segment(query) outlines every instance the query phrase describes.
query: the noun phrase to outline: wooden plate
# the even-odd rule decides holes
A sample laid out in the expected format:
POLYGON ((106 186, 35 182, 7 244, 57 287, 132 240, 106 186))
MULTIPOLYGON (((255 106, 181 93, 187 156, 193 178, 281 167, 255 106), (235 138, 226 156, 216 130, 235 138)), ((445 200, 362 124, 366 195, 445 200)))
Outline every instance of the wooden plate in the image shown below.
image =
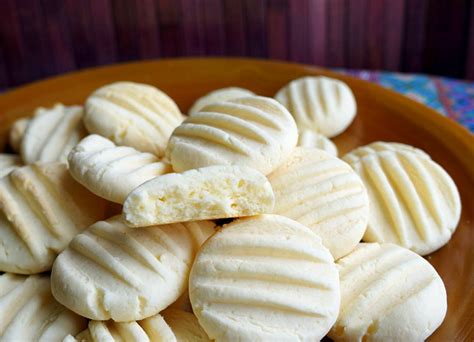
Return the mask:
POLYGON ((0 96, 0 147, 4 146, 10 124, 16 119, 29 114, 38 106, 49 106, 57 102, 68 104, 81 104, 93 90, 107 83, 123 80, 127 80, 153 84, 168 93, 185 113, 195 99, 213 89, 232 85, 244 87, 262 95, 273 96, 277 90, 291 80, 304 75, 326 75, 344 80, 352 88, 357 100, 359 114, 349 129, 335 139, 341 155, 355 147, 379 140, 401 142, 413 145, 426 151, 449 172, 455 181, 461 194, 463 208, 461 221, 450 243, 427 258, 436 268, 445 282, 448 293, 448 314, 443 324, 429 340, 433 341, 474 340, 474 137, 461 126, 426 107, 394 92, 364 81, 324 70, 302 65, 246 59, 175 59, 124 64, 81 71, 27 85, 0 96))

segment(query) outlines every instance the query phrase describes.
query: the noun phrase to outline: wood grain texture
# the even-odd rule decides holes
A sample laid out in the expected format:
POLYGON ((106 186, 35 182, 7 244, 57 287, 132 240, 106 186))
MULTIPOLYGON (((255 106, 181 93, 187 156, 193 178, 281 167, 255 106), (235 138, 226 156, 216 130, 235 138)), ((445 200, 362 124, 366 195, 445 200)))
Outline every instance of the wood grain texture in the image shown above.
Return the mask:
POLYGON ((384 24, 384 40, 383 44, 384 54, 384 61, 383 68, 389 70, 399 70, 400 66, 402 42, 404 35, 405 0, 398 0, 396 1, 386 0, 383 2, 384 6, 384 12, 383 16, 384 24))
POLYGON ((288 57, 288 48, 287 44, 288 30, 287 26, 288 20, 287 12, 288 8, 288 0, 270 0, 267 12, 267 31, 268 53, 268 57, 272 59, 286 60, 288 57))
POLYGON ((44 21, 45 37, 49 51, 47 51, 48 57, 50 61, 46 70, 47 74, 52 74, 61 73, 76 69, 76 63, 74 57, 72 42, 69 32, 68 25, 66 18, 66 9, 62 4, 62 0, 42 0, 41 3, 44 10, 44 21))
POLYGON ((309 63, 310 59, 308 39, 309 41, 309 18, 304 14, 308 12, 309 0, 302 0, 300 1, 290 1, 288 15, 289 13, 289 51, 290 59, 297 62, 309 63))
POLYGON ((180 21, 180 14, 181 8, 176 0, 159 0, 158 7, 158 16, 160 35, 159 39, 161 46, 161 55, 164 57, 172 57, 181 55, 183 50, 181 44, 182 38, 181 29, 179 25, 180 21))
POLYGON ((136 12, 138 20, 136 29, 138 40, 138 45, 140 57, 144 59, 147 59, 159 57, 159 29, 157 15, 156 2, 153 0, 135 0, 136 12))
POLYGON ((326 56, 327 66, 332 67, 342 67, 346 65, 347 61, 347 56, 346 37, 349 33, 347 26, 347 12, 344 0, 334 0, 327 3, 327 27, 326 50, 327 48, 326 56))
POLYGON ((184 35, 184 54, 186 55, 197 56, 204 55, 205 52, 202 14, 199 9, 199 0, 181 0, 181 8, 182 10, 180 14, 181 18, 181 25, 184 35))
POLYGON ((123 61, 182 56, 250 56, 295 61, 330 67, 381 69, 397 71, 421 72, 474 79, 474 2, 470 0, 437 1, 433 0, 80 0, 2 0, 0 6, 0 89, 11 87, 49 76, 77 69, 123 61))
POLYGON ((0 46, 0 92, 3 90, 1 85, 6 85, 8 81, 8 76, 6 68, 6 64, 4 58, 5 58, 4 53, 2 48, 0 46))
POLYGON ((368 31, 367 26, 368 13, 367 9, 369 5, 369 0, 354 0, 346 2, 346 16, 347 23, 346 23, 348 31, 346 35, 347 52, 348 58, 346 64, 349 68, 366 68, 364 61, 367 52, 366 35, 368 31))
POLYGON ((1 86, 6 87, 10 85, 25 83, 30 80, 34 79, 34 75, 29 73, 29 68, 22 66, 28 64, 29 55, 27 56, 24 45, 23 35, 21 29, 20 19, 18 13, 20 6, 17 7, 14 0, 0 1, 0 13, 2 13, 2 20, 0 20, 0 32, 1 44, 4 56, 5 68, 8 73, 8 83, 1 86))
POLYGON ((368 7, 367 30, 366 40, 367 48, 365 56, 365 63, 363 64, 370 66, 375 69, 383 69, 384 65, 384 52, 383 48, 385 43, 384 35, 390 30, 386 23, 384 9, 385 1, 370 1, 368 7))
POLYGON ((470 22, 469 39, 468 52, 466 62, 466 77, 470 79, 474 79, 474 3, 471 3, 470 14, 470 22))
POLYGON ((402 65, 402 71, 411 72, 419 72, 423 66, 424 54, 424 42, 426 34, 427 11, 428 7, 428 0, 410 0, 410 4, 406 6, 404 33, 404 35, 401 61, 402 65))
POLYGON ((265 30, 266 14, 265 0, 243 0, 244 4, 244 10, 246 34, 245 39, 247 46, 247 56, 260 57, 264 57, 267 55, 265 30))
POLYGON ((327 22, 326 18, 327 4, 326 0, 314 0, 308 2, 308 13, 313 13, 309 20, 308 27, 309 29, 308 42, 310 57, 310 63, 317 65, 326 65, 326 40, 325 38, 327 33, 326 26, 327 22))
POLYGON ((226 44, 226 54, 232 56, 244 56, 246 53, 246 47, 244 10, 242 1, 228 0, 223 0, 225 24, 226 44))
POLYGON ((425 50, 423 72, 432 73, 438 73, 450 75, 454 77, 463 77, 465 74, 465 63, 467 48, 469 9, 472 4, 472 0, 453 0, 449 1, 430 1, 428 8, 427 35, 425 42, 425 50))
POLYGON ((91 20, 90 25, 92 25, 94 34, 93 38, 95 49, 95 57, 99 65, 115 62, 118 57, 116 35, 112 9, 112 0, 89 0, 91 5, 93 5, 93 12, 96 17, 101 19, 99 20, 91 20))
POLYGON ((245 87, 261 95, 271 96, 288 81, 306 75, 326 75, 344 80, 354 92, 358 106, 358 114, 353 124, 342 134, 334 139, 341 155, 356 147, 378 140, 402 142, 423 149, 452 176, 460 192, 463 209, 460 223, 450 242, 427 258, 439 272, 446 285, 448 296, 448 312, 446 320, 429 341, 470 341, 474 339, 474 248, 474 199, 471 192, 474 187, 474 138, 469 132, 456 123, 428 108, 401 95, 373 84, 342 75, 308 66, 248 59, 165 59, 160 61, 123 64, 78 72, 25 86, 0 96, 0 141, 5 143, 9 127, 16 118, 26 115, 40 105, 47 106, 59 101, 68 104, 81 104, 94 89, 104 84, 124 79, 155 85, 170 95, 177 103, 182 111, 186 112, 195 99, 210 90, 230 85, 245 87))
POLYGON ((203 17, 204 25, 204 42, 206 55, 217 56, 224 54, 224 35, 223 10, 221 0, 208 0, 200 3, 200 9, 203 17))
POLYGON ((122 24, 116 26, 116 37, 118 52, 120 57, 119 60, 123 61, 139 59, 140 55, 139 45, 140 37, 137 30, 138 20, 142 19, 137 16, 137 5, 136 7, 133 1, 121 0, 113 1, 113 11, 114 21, 122 24))
POLYGON ((70 38, 74 43, 72 47, 72 54, 78 68, 88 67, 97 64, 97 60, 95 57, 95 51, 93 43, 93 39, 90 28, 91 22, 90 18, 91 12, 88 1, 75 2, 70 0, 67 0, 62 3, 65 9, 65 14, 68 19, 68 31, 70 38))

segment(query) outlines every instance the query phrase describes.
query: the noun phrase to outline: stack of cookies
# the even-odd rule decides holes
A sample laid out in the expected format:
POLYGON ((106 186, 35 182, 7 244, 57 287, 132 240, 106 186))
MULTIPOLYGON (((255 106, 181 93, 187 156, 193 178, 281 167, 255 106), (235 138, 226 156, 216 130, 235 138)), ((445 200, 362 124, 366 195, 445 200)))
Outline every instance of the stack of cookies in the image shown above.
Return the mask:
POLYGON ((355 149, 341 158, 331 138, 343 132, 355 118, 357 106, 353 95, 346 83, 325 77, 306 77, 289 82, 272 98, 257 95, 248 90, 234 87, 215 90, 196 101, 186 117, 168 95, 151 85, 123 82, 106 85, 93 92, 82 106, 57 105, 52 108, 39 108, 31 117, 18 120, 11 129, 10 146, 17 154, 0 154, 0 246, 0 282, 0 341, 318 341, 327 335, 335 341, 425 340, 441 325, 447 310, 446 289, 435 269, 422 257, 446 245, 459 222, 461 207, 459 194, 451 177, 421 149, 398 143, 377 142, 355 149))

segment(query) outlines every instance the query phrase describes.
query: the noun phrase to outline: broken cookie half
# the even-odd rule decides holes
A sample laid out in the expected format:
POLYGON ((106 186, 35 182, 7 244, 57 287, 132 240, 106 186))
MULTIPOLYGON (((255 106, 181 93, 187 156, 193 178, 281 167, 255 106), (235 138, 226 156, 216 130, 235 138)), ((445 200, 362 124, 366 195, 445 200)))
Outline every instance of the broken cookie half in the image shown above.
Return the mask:
POLYGON ((129 226, 136 227, 208 219, 228 218, 246 216, 272 212, 274 205, 274 196, 272 188, 266 177, 261 173, 249 167, 219 165, 190 170, 182 173, 172 173, 157 177, 141 185, 129 194, 125 201, 123 209, 124 219, 129 226))

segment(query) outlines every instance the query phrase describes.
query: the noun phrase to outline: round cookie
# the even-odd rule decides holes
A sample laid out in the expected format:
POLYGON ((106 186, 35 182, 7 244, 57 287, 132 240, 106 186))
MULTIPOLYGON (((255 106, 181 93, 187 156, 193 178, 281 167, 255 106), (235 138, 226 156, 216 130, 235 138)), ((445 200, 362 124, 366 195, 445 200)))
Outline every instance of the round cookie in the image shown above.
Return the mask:
POLYGON ((176 300, 186 289, 188 276, 195 254, 201 245, 214 231, 214 224, 208 221, 184 223, 137 229, 128 228, 118 215, 105 221, 97 222, 73 239, 67 248, 58 257, 54 263, 51 276, 52 282, 52 293, 58 301, 75 312, 85 317, 96 320, 105 320, 112 319, 118 322, 139 320, 158 313, 176 300))
POLYGON ((16 120, 12 125, 10 129, 9 136, 9 143, 14 152, 18 153, 20 152, 21 142, 23 138, 25 132, 30 120, 30 118, 23 118, 16 120))
POLYGON ((163 92, 152 86, 144 84, 129 82, 117 82, 103 86, 90 95, 86 101, 85 108, 84 124, 89 132, 101 135, 113 141, 115 144, 129 146, 143 152, 149 152, 159 156, 163 155, 168 139, 172 132, 182 121, 183 117, 179 109, 173 100, 163 92))
POLYGON ((446 291, 443 282, 433 267, 423 258, 407 249, 392 244, 362 243, 352 252, 337 262, 340 276, 341 296, 341 306, 339 316, 329 335, 335 341, 422 341, 429 337, 441 324, 446 314, 447 306, 446 291))
POLYGON ((178 172, 213 165, 232 165, 237 164, 251 167, 266 175, 280 165, 291 153, 297 142, 298 134, 294 120, 285 108, 275 100, 266 97, 252 96, 217 103, 204 107, 202 111, 186 119, 173 133, 169 141, 166 154, 175 171, 178 172))
POLYGON ((96 221, 104 218, 107 207, 107 202, 97 197, 84 188, 71 177, 65 164, 57 162, 50 163, 37 163, 16 169, 7 176, 0 179, 0 271, 27 274, 39 273, 50 270, 56 256, 67 246, 74 236, 96 221))
POLYGON ((8 273, 0 274, 0 341, 60 341, 69 334, 76 334, 86 327, 87 323, 86 319, 75 314, 61 305, 52 297, 50 289, 50 281, 48 276, 21 276, 8 273))
POLYGON ((12 171, 22 166, 23 165, 21 160, 19 156, 14 154, 12 154, 0 153, 0 178, 7 175, 12 171))
POLYGON ((431 159, 429 155, 422 150, 406 144, 393 142, 387 142, 377 141, 364 146, 357 147, 357 148, 351 151, 341 158, 349 164, 358 162, 362 158, 368 155, 375 154, 385 151, 399 152, 411 152, 416 154, 420 157, 431 159))
POLYGON ((22 138, 20 148, 20 153, 25 164, 30 164, 37 161, 46 162, 60 161, 66 163, 68 154, 71 150, 87 133, 82 123, 83 109, 81 106, 65 106, 57 103, 54 107, 46 109, 42 108, 37 109, 34 115, 29 121, 22 138))
POLYGON ((308 228, 290 219, 276 215, 261 215, 235 221, 225 226, 204 243, 194 262, 189 281, 189 290, 193 311, 210 339, 218 341, 230 341, 319 340, 325 335, 334 323, 338 314, 340 297, 338 272, 330 253, 321 243, 321 239, 308 228))
POLYGON ((228 87, 226 88, 218 89, 210 92, 197 100, 194 103, 188 112, 190 116, 197 113, 206 106, 214 103, 219 102, 245 97, 256 95, 252 91, 245 89, 237 87, 228 87))
POLYGON ((300 130, 308 128, 320 133, 327 137, 333 137, 341 133, 351 124, 355 117, 357 108, 354 96, 350 88, 343 82, 339 80, 322 76, 318 77, 310 76, 306 76, 292 81, 277 92, 275 99, 284 105, 294 117, 297 125, 300 130))
POLYGON ((182 173, 172 173, 157 177, 141 185, 131 192, 126 199, 123 206, 123 216, 127 224, 132 227, 141 227, 153 225, 211 219, 229 218, 254 215, 272 212, 275 200, 271 185, 263 174, 249 167, 224 165, 215 165, 186 171, 182 173))
POLYGON ((291 218, 305 225, 321 237, 323 243, 330 251, 335 259, 339 258, 350 252, 360 241, 366 229, 369 215, 369 203, 366 188, 356 173, 343 161, 326 153, 322 150, 297 147, 290 158, 268 177, 275 194, 275 207, 273 213, 291 218))
POLYGON ((299 131, 299 137, 297 146, 301 147, 312 148, 317 148, 322 150, 335 157, 337 157, 338 153, 337 147, 331 140, 327 138, 323 135, 316 132, 310 129, 304 129, 299 131))
POLYGON ((70 153, 68 159, 70 173, 76 180, 97 195, 110 201, 122 204, 125 200, 126 196, 134 189, 145 182, 153 178, 172 171, 170 165, 161 161, 153 154, 140 152, 131 147, 121 146, 117 146, 109 140, 98 135, 90 135, 82 140, 70 153))
POLYGON ((461 210, 460 196, 454 182, 444 169, 435 162, 425 153, 410 146, 399 144, 376 143, 356 149, 343 157, 360 176, 367 189, 371 206, 368 226, 363 239, 367 242, 391 242, 412 250, 419 254, 424 255, 431 253, 444 245, 449 241, 459 222, 461 210))

